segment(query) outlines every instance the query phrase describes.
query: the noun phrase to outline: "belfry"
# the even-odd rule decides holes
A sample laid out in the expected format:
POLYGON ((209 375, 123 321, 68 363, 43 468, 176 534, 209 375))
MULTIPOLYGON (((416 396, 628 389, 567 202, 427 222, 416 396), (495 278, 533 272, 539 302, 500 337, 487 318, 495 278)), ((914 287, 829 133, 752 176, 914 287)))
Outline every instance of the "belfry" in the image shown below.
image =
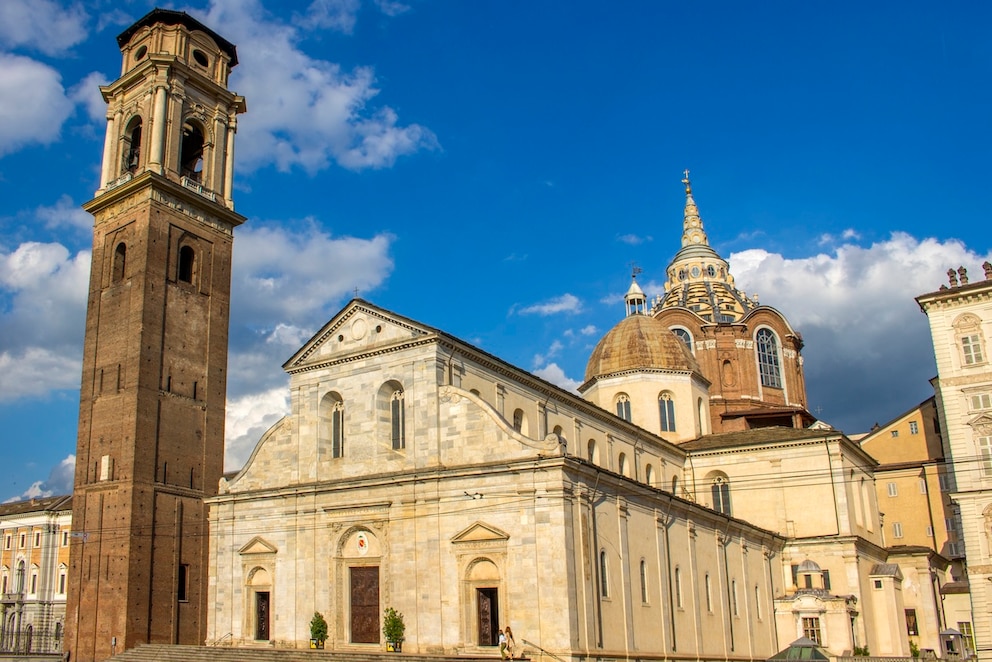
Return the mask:
POLYGON ((233 210, 233 150, 238 114, 246 111, 245 100, 227 88, 228 76, 237 62, 236 47, 184 12, 154 9, 117 37, 122 56, 121 77, 100 89, 109 109, 100 188, 84 208, 94 216, 94 236, 82 372, 73 515, 76 535, 71 544, 65 647, 74 661, 102 660, 143 642, 203 644, 206 631, 207 541, 205 497, 215 494, 223 471, 230 283, 233 230, 246 219, 233 210))

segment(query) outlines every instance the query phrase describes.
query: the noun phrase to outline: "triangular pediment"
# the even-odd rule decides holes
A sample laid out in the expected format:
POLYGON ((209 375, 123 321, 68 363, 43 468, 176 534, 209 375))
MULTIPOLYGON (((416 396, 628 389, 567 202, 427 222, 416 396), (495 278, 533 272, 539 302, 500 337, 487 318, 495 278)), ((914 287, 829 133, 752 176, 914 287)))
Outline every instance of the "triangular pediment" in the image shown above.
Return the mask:
POLYGON ((452 538, 452 543, 469 542, 506 542, 509 538, 509 534, 494 526, 481 522, 475 522, 452 538))
POLYGON ((277 550, 274 546, 263 539, 263 538, 256 536, 243 546, 242 546, 238 553, 242 555, 259 554, 273 554, 277 552, 277 550))
POLYGON ((987 436, 992 435, 992 414, 987 413, 983 413, 968 421, 968 425, 973 428, 976 434, 980 436, 987 436))
POLYGON ((390 347, 395 348, 437 334, 437 330, 373 305, 361 299, 353 299, 328 322, 282 366, 287 372, 342 357, 350 357, 390 347))

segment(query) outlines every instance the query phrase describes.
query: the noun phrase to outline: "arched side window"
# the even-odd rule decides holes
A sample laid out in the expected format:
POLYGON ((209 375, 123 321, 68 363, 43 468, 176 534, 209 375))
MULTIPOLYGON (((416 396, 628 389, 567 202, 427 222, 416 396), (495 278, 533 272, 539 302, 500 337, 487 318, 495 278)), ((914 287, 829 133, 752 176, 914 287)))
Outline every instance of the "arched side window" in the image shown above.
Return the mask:
POLYGON ((672 392, 664 391, 659 396, 660 428, 662 432, 672 432, 676 431, 676 424, 674 398, 672 392))
POLYGON ((720 474, 711 477, 710 484, 713 509, 725 515, 731 515, 730 488, 727 476, 720 474))
POLYGON ((645 468, 645 483, 652 487, 655 486, 656 478, 655 480, 654 469, 651 464, 647 464, 645 468))
POLYGON ((640 588, 642 604, 648 604, 647 572, 646 561, 642 558, 640 561, 640 570, 639 574, 640 578, 640 588))
POLYGON ((123 137, 122 153, 122 162, 121 173, 129 172, 132 173, 136 172, 140 165, 141 159, 142 118, 139 116, 133 118, 129 123, 123 137))
POLYGON ((625 393, 621 393, 616 396, 615 403, 617 416, 628 422, 632 421, 631 414, 631 405, 629 396, 625 393))
POLYGON ((201 126, 197 121, 190 119, 183 124, 180 151, 180 174, 195 182, 201 182, 202 178, 204 139, 204 132, 201 126))
POLYGON ((681 609, 684 607, 681 571, 680 567, 676 566, 674 572, 674 588, 676 608, 681 609))
POLYGON ((601 550, 600 555, 601 590, 601 595, 604 599, 609 597, 608 570, 608 560, 606 550, 601 550))
POLYGON ((629 464, 627 461, 626 455, 623 453, 619 453, 618 463, 619 473, 624 476, 629 477, 629 464))
POLYGON ((25 575, 25 562, 22 560, 18 562, 15 577, 15 592, 20 593, 24 591, 25 575))
POLYGON ((782 388, 778 341, 774 332, 767 328, 762 328, 757 331, 755 339, 760 380, 762 386, 777 388, 782 388))
POLYGON ((528 433, 528 429, 526 416, 523 410, 518 408, 514 410, 513 417, 513 430, 526 436, 528 433))
POLYGON ((682 327, 671 327, 671 331, 686 345, 690 352, 694 352, 693 343, 693 338, 689 330, 682 327))
POLYGON ((195 251, 193 247, 188 245, 182 245, 179 250, 179 255, 177 275, 177 280, 181 282, 192 283, 195 271, 195 251))
POLYGON ((588 452, 587 457, 588 461, 594 464, 599 464, 599 459, 598 450, 596 442, 593 438, 588 441, 587 450, 588 452))
POLYGON ((673 495, 678 495, 679 487, 679 480, 678 476, 673 476, 671 483, 671 491, 673 495))
POLYGON ((397 450, 405 448, 405 412, 404 393, 402 389, 397 389, 392 393, 390 401, 390 434, 392 449, 397 450))
POLYGON ((707 612, 713 612, 712 595, 712 587, 711 578, 708 572, 704 577, 704 588, 705 594, 706 608, 707 612))
POLYGON ((114 251, 112 270, 112 283, 120 283, 125 277, 126 263, 126 244, 123 242, 119 242, 114 251))

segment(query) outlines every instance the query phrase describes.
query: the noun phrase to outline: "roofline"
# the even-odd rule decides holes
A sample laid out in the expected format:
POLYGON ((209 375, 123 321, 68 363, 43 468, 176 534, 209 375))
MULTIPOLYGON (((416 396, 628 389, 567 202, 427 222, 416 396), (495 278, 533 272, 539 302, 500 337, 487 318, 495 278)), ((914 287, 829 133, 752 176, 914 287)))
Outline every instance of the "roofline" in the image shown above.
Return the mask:
POLYGON ((155 8, 118 35, 117 41, 120 48, 124 48, 139 29, 158 23, 166 25, 175 25, 179 24, 191 30, 202 31, 212 38, 217 44, 230 58, 230 68, 235 67, 238 63, 236 46, 202 23, 185 12, 165 9, 155 8))
POLYGON ((934 405, 936 408, 936 396, 932 395, 924 400, 888 421, 884 424, 880 425, 878 429, 870 431, 857 442, 862 444, 866 441, 878 435, 889 426, 893 424, 915 411, 919 410, 930 401, 934 401, 934 405))

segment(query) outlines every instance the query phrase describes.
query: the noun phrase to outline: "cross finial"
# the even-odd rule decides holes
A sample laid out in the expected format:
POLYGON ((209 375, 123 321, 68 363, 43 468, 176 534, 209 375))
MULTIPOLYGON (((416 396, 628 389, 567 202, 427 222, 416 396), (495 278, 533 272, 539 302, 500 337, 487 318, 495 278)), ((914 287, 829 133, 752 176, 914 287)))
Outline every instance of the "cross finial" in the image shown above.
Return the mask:
POLYGON ((685 186, 687 194, 691 193, 691 186, 689 176, 689 169, 684 169, 684 177, 682 182, 685 186))
POLYGON ((355 299, 359 298, 359 290, 356 286, 353 291, 354 297, 355 299))
POLYGON ((643 269, 637 266, 636 262, 633 261, 628 264, 631 268, 632 278, 635 280, 638 274, 642 273, 643 269))

